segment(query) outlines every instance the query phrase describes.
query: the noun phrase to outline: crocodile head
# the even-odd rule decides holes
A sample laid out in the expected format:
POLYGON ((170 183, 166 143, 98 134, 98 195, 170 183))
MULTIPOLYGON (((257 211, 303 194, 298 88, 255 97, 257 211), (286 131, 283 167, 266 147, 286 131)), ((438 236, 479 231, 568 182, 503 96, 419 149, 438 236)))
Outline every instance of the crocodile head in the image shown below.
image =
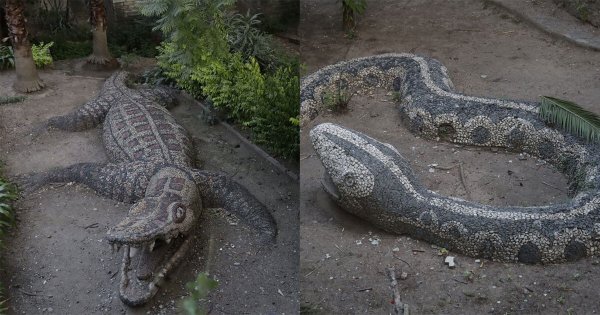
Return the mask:
POLYGON ((363 134, 344 127, 329 123, 325 123, 316 126, 310 132, 310 137, 314 148, 325 169, 325 179, 322 183, 324 188, 336 202, 352 212, 365 211, 371 208, 379 192, 386 189, 387 183, 391 182, 388 177, 397 172, 402 173, 409 169, 406 161, 394 147, 389 144, 380 142, 363 134))
POLYGON ((150 179, 144 198, 133 205, 125 219, 109 230, 107 238, 110 243, 118 247, 125 245, 120 292, 120 297, 126 304, 133 305, 144 304, 158 291, 158 287, 166 275, 184 255, 188 247, 188 235, 198 220, 202 206, 197 186, 192 177, 185 171, 175 167, 168 166, 162 168, 150 179))

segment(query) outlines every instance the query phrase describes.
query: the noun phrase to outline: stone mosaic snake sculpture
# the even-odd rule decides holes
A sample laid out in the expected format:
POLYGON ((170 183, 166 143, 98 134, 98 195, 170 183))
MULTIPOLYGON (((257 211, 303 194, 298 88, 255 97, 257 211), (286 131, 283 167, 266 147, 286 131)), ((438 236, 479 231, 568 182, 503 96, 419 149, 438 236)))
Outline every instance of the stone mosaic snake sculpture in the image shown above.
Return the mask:
POLYGON ((126 84, 128 73, 118 72, 106 80, 98 96, 70 114, 52 118, 48 121, 47 126, 70 131, 79 131, 94 127, 104 122, 103 139, 111 162, 102 164, 94 163, 83 163, 42 173, 29 174, 20 179, 23 188, 30 191, 48 183, 59 182, 75 182, 84 184, 102 195, 115 200, 133 204, 126 218, 108 231, 107 240, 118 247, 124 245, 124 252, 119 293, 123 302, 129 305, 139 305, 148 302, 157 292, 165 277, 183 257, 190 245, 190 234, 197 225, 203 208, 222 208, 238 216, 259 231, 265 240, 272 242, 276 236, 275 223, 269 211, 244 188, 223 174, 195 169, 192 143, 185 129, 176 122, 164 106, 173 103, 174 95, 170 90, 158 87, 142 89, 130 89, 126 84))
POLYGON ((474 97, 456 93, 443 65, 434 59, 408 54, 386 54, 342 62, 324 68, 304 78, 301 83, 301 116, 303 126, 317 116, 327 93, 341 85, 352 91, 380 88, 396 91, 401 94, 400 115, 414 134, 430 139, 438 138, 459 144, 487 147, 500 147, 519 152, 526 152, 549 162, 568 177, 573 198, 563 203, 544 206, 520 207, 504 207, 492 206, 440 195, 425 188, 418 182, 407 161, 394 147, 351 129, 328 123, 318 125, 309 132, 312 143, 325 169, 324 187, 344 209, 388 231, 412 236, 470 256, 487 258, 498 261, 532 263, 551 263, 576 260, 582 257, 597 254, 600 248, 600 150, 598 144, 587 144, 568 134, 549 127, 538 116, 539 103, 474 97))

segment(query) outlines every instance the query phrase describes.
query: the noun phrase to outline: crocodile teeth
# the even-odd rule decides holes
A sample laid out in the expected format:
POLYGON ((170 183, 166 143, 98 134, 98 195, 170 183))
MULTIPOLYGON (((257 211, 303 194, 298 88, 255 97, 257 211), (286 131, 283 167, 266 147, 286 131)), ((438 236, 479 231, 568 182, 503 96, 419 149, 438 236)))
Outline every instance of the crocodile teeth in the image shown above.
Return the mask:
POLYGON ((138 252, 138 248, 134 247, 130 247, 129 256, 130 258, 134 257, 137 253, 138 252))
POLYGON ((167 238, 166 241, 167 244, 171 244, 170 243, 172 239, 171 238, 167 238))
POLYGON ((152 252, 156 243, 156 241, 154 241, 150 244, 149 248, 149 251, 152 252))

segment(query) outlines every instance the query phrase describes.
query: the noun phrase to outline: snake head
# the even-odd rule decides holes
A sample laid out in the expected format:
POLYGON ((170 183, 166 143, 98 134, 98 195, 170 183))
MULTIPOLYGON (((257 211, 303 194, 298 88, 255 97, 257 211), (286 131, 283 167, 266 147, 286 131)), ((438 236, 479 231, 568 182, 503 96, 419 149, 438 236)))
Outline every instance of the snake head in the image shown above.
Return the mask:
POLYGON ((375 178, 373 173, 368 166, 373 157, 369 155, 364 146, 368 145, 368 139, 363 135, 346 128, 330 123, 324 123, 313 128, 310 132, 310 136, 313 146, 325 169, 325 180, 323 183, 325 190, 335 199, 339 201, 350 198, 360 198, 369 195, 373 189, 375 178))

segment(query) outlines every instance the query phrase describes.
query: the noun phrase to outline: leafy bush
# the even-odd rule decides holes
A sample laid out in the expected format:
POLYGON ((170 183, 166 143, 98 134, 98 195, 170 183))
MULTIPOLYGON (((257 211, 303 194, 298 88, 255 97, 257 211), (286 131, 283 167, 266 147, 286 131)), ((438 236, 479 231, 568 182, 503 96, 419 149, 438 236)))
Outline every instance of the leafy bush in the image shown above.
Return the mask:
POLYGON ((162 68, 158 67, 154 67, 144 71, 140 78, 139 83, 145 84, 156 85, 162 85, 175 86, 176 82, 172 79, 166 76, 162 68))
POLYGON ((0 70, 8 69, 14 67, 14 54, 13 50, 11 46, 8 46, 0 45, 0 70))
POLYGON ((159 33, 153 31, 154 18, 146 17, 118 17, 118 24, 109 25, 107 33, 107 38, 111 53, 116 57, 126 54, 135 54, 142 57, 155 57, 157 53, 156 47, 160 44, 161 38, 159 33))
POLYGON ((263 102, 258 103, 254 114, 252 118, 244 124, 252 129, 255 135, 255 140, 257 143, 270 144, 275 152, 287 156, 297 156, 299 149, 299 101, 300 97, 299 84, 299 80, 297 68, 291 67, 279 68, 276 73, 265 77, 265 84, 266 88, 263 98, 263 102))
POLYGON ((342 10, 343 26, 346 31, 353 31, 356 26, 358 16, 363 15, 366 9, 367 5, 366 0, 341 0, 342 6, 342 10))
POLYGON ((45 0, 35 7, 39 6, 38 10, 32 16, 32 24, 37 26, 39 28, 54 33, 72 28, 70 12, 68 6, 64 7, 64 2, 60 0, 45 0))
MULTIPOLYGON (((52 64, 53 60, 50 50, 54 43, 52 42, 45 44, 42 42, 39 44, 33 44, 31 48, 34 61, 35 65, 39 68, 43 68, 48 65, 52 64)), ((8 46, 0 46, 0 70, 12 68, 14 67, 14 53, 12 47, 8 46)))
POLYGON ((16 199, 16 195, 14 187, 2 178, 0 176, 0 250, 2 247, 2 239, 5 235, 6 231, 14 222, 14 218, 11 207, 10 202, 16 199))
POLYGON ((271 37, 258 28, 261 23, 259 18, 260 14, 252 15, 248 12, 244 15, 238 13, 228 15, 225 21, 228 37, 228 44, 232 52, 240 52, 246 61, 252 56, 258 61, 262 68, 267 70, 272 71, 281 65, 282 54, 276 50, 275 45, 271 37))
POLYGON ((207 314, 207 312, 201 307, 198 304, 199 301, 207 296, 210 291, 214 289, 218 286, 218 282, 208 277, 207 273, 199 273, 195 281, 187 283, 186 286, 190 295, 184 299, 182 304, 184 309, 188 315, 194 315, 207 314))
MULTIPOLYGON (((7 229, 13 225, 14 221, 14 217, 12 209, 10 203, 16 199, 16 193, 13 186, 9 184, 0 176, 0 252, 3 248, 2 239, 5 235, 7 229)), ((0 285, 0 315, 7 311, 6 306, 6 301, 3 296, 3 290, 1 282, 0 285)))
MULTIPOLYGON (((196 97, 208 97, 215 107, 225 110, 228 116, 252 131, 254 141, 260 144, 264 144, 274 152, 283 156, 298 158, 299 130, 298 126, 299 110, 299 91, 298 62, 291 58, 266 63, 261 67, 256 44, 268 38, 256 29, 256 16, 234 16, 228 19, 226 12, 232 1, 226 0, 205 0, 199 4, 194 0, 150 0, 142 5, 142 14, 160 17, 156 28, 164 33, 166 40, 159 48, 158 63, 166 76, 175 80, 178 85, 196 97)), ((270 47, 261 50, 265 52, 274 49, 270 47)))
POLYGON ((54 46, 54 42, 50 42, 47 44, 42 43, 32 45, 32 53, 35 65, 39 68, 43 68, 51 64, 52 64, 53 60, 50 51, 50 47, 54 46))
MULTIPOLYGON (((114 57, 119 57, 124 54, 135 54, 144 57, 153 57, 157 54, 156 46, 159 45, 161 39, 159 34, 152 31, 152 26, 154 19, 142 17, 137 17, 133 18, 119 18, 118 23, 108 25, 107 37, 109 49, 114 57)), ((55 61, 60 60, 79 58, 89 56, 92 52, 92 36, 89 25, 85 24, 83 25, 72 25, 54 30, 44 29, 37 32, 32 36, 32 42, 36 43, 53 41, 54 45, 49 49, 55 61)))
POLYGON ((70 41, 66 41, 56 42, 54 46, 50 49, 52 54, 56 60, 62 60, 78 58, 85 57, 91 54, 93 49, 91 40, 85 41, 70 41))
POLYGON ((141 57, 133 53, 125 53, 120 55, 120 63, 122 68, 125 69, 129 69, 129 67, 137 62, 140 58, 141 57))
POLYGON ((20 96, 0 96, 0 105, 8 104, 13 103, 21 102, 25 100, 27 98, 24 96, 20 96))
POLYGON ((350 101, 353 97, 353 93, 350 93, 347 88, 343 87, 340 82, 333 91, 327 91, 323 94, 322 98, 322 102, 324 107, 334 112, 340 112, 346 110, 350 101))

